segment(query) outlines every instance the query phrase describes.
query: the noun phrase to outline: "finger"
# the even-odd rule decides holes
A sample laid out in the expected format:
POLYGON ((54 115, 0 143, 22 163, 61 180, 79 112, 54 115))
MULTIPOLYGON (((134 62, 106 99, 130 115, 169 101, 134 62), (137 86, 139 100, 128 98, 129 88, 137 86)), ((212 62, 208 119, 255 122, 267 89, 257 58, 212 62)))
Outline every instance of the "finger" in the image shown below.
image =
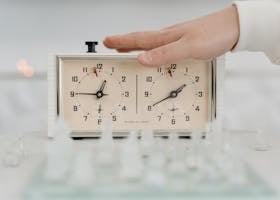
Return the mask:
POLYGON ((146 66, 159 66, 171 63, 172 62, 184 59, 189 57, 190 53, 190 47, 187 42, 181 39, 175 42, 156 48, 149 51, 144 52, 138 55, 138 61, 142 64, 146 66))
POLYGON ((182 22, 175 24, 164 28, 161 30, 167 30, 176 29, 184 26, 189 22, 182 22))
MULTIPOLYGON (((145 49, 134 48, 130 48, 132 49, 117 49, 118 52, 123 53, 134 51, 138 51, 143 50, 145 49)), ((148 50, 149 50, 149 49, 148 48, 148 50)))
POLYGON ((136 49, 117 49, 118 52, 123 53, 134 51, 139 51, 144 49, 140 49, 134 48, 136 49))
POLYGON ((131 49, 118 49, 116 50, 120 53, 126 53, 132 51, 131 49))
POLYGON ((133 50, 136 49, 147 50, 155 48, 177 40, 181 37, 181 34, 180 34, 175 31, 166 30, 162 30, 160 31, 155 31, 139 32, 135 32, 123 35, 118 35, 107 37, 105 38, 104 42, 103 42, 106 47, 116 49, 129 49, 133 50))

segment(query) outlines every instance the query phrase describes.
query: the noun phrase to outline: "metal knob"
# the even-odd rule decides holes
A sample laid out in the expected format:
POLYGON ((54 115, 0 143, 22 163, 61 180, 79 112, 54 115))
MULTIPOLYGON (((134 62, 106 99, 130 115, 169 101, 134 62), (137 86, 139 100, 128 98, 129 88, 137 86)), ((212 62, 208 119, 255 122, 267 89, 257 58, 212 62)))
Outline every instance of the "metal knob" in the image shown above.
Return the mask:
POLYGON ((97 41, 87 41, 86 40, 85 45, 87 45, 88 49, 87 53, 96 53, 95 47, 97 47, 95 46, 99 44, 98 43, 97 41))

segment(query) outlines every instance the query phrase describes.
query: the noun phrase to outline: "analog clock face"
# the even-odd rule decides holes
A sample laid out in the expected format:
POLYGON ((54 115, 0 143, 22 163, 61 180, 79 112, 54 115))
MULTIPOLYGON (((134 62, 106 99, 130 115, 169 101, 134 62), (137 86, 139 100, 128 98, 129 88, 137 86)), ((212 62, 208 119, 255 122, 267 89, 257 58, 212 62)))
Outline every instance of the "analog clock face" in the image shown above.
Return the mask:
POLYGON ((204 61, 188 60, 159 67, 144 67, 137 63, 136 59, 128 59, 122 58, 116 59, 102 59, 98 58, 86 59, 74 59, 69 59, 61 60, 60 64, 59 101, 60 111, 72 130, 77 131, 100 131, 104 123, 112 123, 115 130, 120 131, 135 129, 150 128, 161 131, 173 129, 184 130, 196 127, 202 127, 209 121, 211 112, 211 82, 212 66, 211 61, 204 61))

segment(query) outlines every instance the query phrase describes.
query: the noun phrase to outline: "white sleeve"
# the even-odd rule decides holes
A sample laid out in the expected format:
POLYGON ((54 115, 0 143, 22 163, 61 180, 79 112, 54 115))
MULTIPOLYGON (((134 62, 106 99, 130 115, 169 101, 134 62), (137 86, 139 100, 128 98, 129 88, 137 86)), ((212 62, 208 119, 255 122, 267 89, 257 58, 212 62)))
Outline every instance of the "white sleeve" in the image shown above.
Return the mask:
POLYGON ((238 11, 239 17, 240 34, 238 42, 232 51, 240 51, 244 50, 251 51, 261 51, 265 53, 270 59, 273 62, 280 65, 280 0, 260 0, 256 1, 249 0, 251 1, 235 1, 234 3, 236 6, 238 11))

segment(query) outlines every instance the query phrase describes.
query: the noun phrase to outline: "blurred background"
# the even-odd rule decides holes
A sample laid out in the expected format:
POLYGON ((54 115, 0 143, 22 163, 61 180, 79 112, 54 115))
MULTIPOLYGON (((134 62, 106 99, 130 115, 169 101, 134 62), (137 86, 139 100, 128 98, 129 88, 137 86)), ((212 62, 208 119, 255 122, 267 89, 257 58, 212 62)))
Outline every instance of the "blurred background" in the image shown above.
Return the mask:
MULTIPOLYGON (((46 131, 47 127, 47 76, 48 58, 50 54, 61 53, 85 52, 84 40, 96 40, 101 42, 96 51, 103 52, 109 51, 102 46, 102 41, 106 35, 123 33, 140 30, 157 29, 213 12, 231 4, 230 0, 147 0, 78 0, 59 0, 55 1, 37 0, 0 0, 0 89, 1 93, 0 104, 0 132, 24 130, 33 131, 46 131)), ((226 54, 225 112, 228 129, 248 129, 253 130, 261 128, 273 133, 280 129, 280 66, 273 65, 262 53, 254 53, 243 52, 226 54)))

